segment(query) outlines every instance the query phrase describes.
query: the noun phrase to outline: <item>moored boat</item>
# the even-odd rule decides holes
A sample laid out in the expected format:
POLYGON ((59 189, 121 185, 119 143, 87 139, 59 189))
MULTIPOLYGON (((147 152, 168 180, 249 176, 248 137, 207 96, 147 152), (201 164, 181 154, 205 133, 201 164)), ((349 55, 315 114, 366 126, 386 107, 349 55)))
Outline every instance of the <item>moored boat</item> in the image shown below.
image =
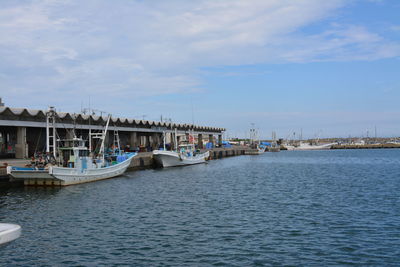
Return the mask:
POLYGON ((187 144, 185 145, 180 145, 178 151, 154 150, 153 152, 153 156, 155 160, 160 166, 165 167, 181 166, 205 163, 209 156, 209 151, 202 153, 196 153, 195 148, 193 144, 187 144))
POLYGON ((259 155, 264 153, 266 148, 258 145, 254 148, 250 148, 252 149, 245 150, 245 154, 248 155, 259 155))
POLYGON ((106 179, 122 175, 129 166, 136 153, 125 153, 124 156, 119 157, 118 162, 113 164, 112 162, 107 163, 103 166, 101 161, 88 156, 77 157, 74 167, 62 167, 49 165, 44 168, 39 169, 34 167, 29 168, 25 168, 10 166, 7 167, 7 172, 13 179, 24 180, 24 185, 58 185, 62 186, 83 183, 106 179))
POLYGON ((20 237, 21 233, 21 228, 19 225, 15 224, 4 223, 0 223, 0 245, 10 242, 20 237))
POLYGON ((332 145, 336 144, 337 143, 321 144, 320 145, 305 143, 301 142, 297 145, 286 145, 284 146, 288 149, 286 150, 325 150, 330 149, 332 145))
MULTIPOLYGON (((259 155, 264 153, 266 149, 266 146, 262 144, 261 143, 258 134, 258 130, 257 132, 255 128, 254 128, 250 129, 250 145, 249 143, 250 149, 246 150, 245 151, 245 155, 259 155)), ((254 127, 254 124, 252 124, 253 126, 254 127)))
MULTIPOLYGON (((47 151, 45 155, 41 156, 39 161, 33 162, 32 167, 26 168, 11 166, 7 166, 7 173, 12 179, 23 180, 25 185, 57 185, 62 186, 90 182, 115 177, 123 174, 129 166, 133 158, 138 153, 123 153, 119 148, 114 150, 111 154, 105 153, 105 140, 111 116, 109 115, 105 129, 100 133, 92 135, 101 140, 101 146, 97 155, 90 151, 85 145, 85 140, 75 137, 71 139, 61 140, 57 140, 57 145, 55 142, 55 128, 53 122, 53 136, 50 136, 49 126, 49 122, 55 118, 47 118, 47 151), (48 151, 50 147, 54 148, 52 152, 48 151), (50 146, 50 141, 54 141, 50 146)), ((48 116, 54 116, 55 111, 51 109, 48 116)), ((91 133, 88 138, 92 138, 91 133)))
POLYGON ((267 147, 267 151, 270 152, 280 152, 280 150, 281 150, 279 145, 274 145, 276 146, 272 145, 269 147, 267 147))
POLYGON ((267 151, 270 152, 280 152, 281 148, 280 149, 280 144, 278 144, 276 136, 276 132, 274 130, 272 133, 272 141, 270 145, 270 146, 267 147, 267 151))

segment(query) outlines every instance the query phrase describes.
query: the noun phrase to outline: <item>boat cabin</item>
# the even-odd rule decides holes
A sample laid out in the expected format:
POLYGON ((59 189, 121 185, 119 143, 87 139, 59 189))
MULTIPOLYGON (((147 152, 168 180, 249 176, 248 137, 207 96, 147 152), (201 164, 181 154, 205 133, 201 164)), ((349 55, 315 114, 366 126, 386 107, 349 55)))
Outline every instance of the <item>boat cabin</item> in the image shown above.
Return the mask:
POLYGON ((78 138, 70 139, 60 141, 61 143, 59 149, 60 153, 59 158, 60 156, 60 162, 63 167, 68 167, 73 168, 77 165, 84 165, 81 167, 87 166, 87 162, 89 161, 90 151, 85 145, 85 140, 78 138))
POLYGON ((196 153, 196 149, 194 144, 182 144, 178 146, 178 152, 186 156, 194 156, 196 153))

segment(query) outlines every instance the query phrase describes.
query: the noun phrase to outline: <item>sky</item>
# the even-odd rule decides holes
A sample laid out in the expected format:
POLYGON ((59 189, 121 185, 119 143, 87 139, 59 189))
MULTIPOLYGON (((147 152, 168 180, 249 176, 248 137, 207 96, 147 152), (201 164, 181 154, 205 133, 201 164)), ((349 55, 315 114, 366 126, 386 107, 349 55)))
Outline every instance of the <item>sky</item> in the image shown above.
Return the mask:
POLYGON ((170 119, 175 122, 227 128, 226 137, 247 137, 253 124, 261 138, 269 138, 274 130, 281 139, 302 133, 304 138, 326 137, 375 136, 375 128, 378 136, 400 136, 400 0, 205 0, 190 1, 180 0, 19 0, 0 0, 0 94, 6 106, 39 109, 55 106, 58 111, 78 112, 87 107, 111 113, 115 116, 153 120, 170 119))

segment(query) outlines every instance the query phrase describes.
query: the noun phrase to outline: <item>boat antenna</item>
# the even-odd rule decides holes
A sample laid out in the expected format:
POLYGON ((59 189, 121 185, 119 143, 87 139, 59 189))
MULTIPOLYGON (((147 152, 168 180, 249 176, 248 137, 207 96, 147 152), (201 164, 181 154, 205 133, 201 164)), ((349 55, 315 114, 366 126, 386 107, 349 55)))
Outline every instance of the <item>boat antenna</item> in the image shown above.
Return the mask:
POLYGON ((190 98, 191 100, 191 104, 192 118, 192 125, 194 125, 194 106, 192 97, 190 98))

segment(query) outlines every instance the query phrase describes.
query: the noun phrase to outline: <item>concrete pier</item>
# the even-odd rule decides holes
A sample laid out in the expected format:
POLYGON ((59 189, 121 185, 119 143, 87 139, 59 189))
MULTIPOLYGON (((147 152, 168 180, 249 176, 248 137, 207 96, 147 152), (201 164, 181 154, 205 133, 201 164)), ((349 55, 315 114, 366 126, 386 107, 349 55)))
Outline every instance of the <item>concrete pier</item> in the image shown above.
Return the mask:
POLYGON ((203 135, 202 134, 198 134, 198 147, 199 149, 203 149, 203 135))
POLYGON ((214 137, 211 133, 209 136, 209 143, 212 143, 214 147, 215 145, 214 137))
POLYGON ((130 135, 130 146, 131 144, 132 148, 135 148, 139 146, 139 143, 138 136, 137 132, 131 132, 130 135))
POLYGON ((25 127, 17 127, 17 142, 15 145, 15 152, 16 158, 27 158, 28 156, 27 134, 27 128, 25 127))
POLYGON ((363 145, 335 145, 331 146, 331 149, 385 149, 396 148, 400 148, 400 144, 367 144, 363 145))
MULTIPOLYGON (((223 159, 221 158, 236 156, 245 155, 245 151, 248 150, 248 147, 235 147, 231 148, 214 148, 208 151, 210 151, 210 156, 209 160, 210 160, 223 159)), ((201 152, 206 151, 208 150, 201 150, 203 151, 201 152)))
POLYGON ((222 135, 218 135, 218 146, 221 146, 222 144, 222 135))

